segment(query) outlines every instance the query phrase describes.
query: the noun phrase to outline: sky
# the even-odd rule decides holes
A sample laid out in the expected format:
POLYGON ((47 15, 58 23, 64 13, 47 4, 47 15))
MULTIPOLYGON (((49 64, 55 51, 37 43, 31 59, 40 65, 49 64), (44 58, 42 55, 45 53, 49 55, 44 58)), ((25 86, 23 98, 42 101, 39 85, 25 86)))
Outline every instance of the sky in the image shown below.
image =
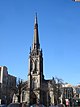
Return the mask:
POLYGON ((41 49, 42 47, 43 53, 43 67, 45 79, 52 79, 52 77, 57 77, 61 79, 65 82, 75 85, 80 84, 80 2, 75 2, 71 0, 0 0, 0 66, 7 66, 8 70, 8 73, 24 80, 27 80, 28 68, 28 57, 29 59, 30 46, 32 46, 32 42, 34 33, 34 22, 35 14, 37 11, 38 21, 39 38, 40 44, 41 49))

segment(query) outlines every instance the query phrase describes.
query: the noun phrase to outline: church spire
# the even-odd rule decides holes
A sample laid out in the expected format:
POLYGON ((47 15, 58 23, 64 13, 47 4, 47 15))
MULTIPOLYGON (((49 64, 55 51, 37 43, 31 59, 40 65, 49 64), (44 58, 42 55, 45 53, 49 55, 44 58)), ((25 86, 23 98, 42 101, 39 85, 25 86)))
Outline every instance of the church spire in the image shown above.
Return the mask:
POLYGON ((34 26, 34 31, 33 44, 32 49, 39 49, 40 45, 39 46, 39 41, 38 28, 38 24, 37 17, 37 13, 36 13, 34 26))

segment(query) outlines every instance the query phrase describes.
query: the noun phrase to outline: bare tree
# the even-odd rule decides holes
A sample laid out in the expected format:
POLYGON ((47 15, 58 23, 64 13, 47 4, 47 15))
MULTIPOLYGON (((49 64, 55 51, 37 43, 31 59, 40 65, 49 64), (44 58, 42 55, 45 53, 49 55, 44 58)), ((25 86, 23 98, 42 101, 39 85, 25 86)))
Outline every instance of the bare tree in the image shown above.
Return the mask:
POLYGON ((21 96, 21 90, 23 82, 22 79, 19 78, 18 81, 17 85, 18 95, 18 102, 20 102, 21 96))
POLYGON ((60 99, 59 99, 62 93, 61 94, 62 83, 63 85, 63 80, 56 77, 54 79, 54 76, 52 80, 53 82, 53 90, 54 96, 55 104, 59 104, 60 103, 60 99))

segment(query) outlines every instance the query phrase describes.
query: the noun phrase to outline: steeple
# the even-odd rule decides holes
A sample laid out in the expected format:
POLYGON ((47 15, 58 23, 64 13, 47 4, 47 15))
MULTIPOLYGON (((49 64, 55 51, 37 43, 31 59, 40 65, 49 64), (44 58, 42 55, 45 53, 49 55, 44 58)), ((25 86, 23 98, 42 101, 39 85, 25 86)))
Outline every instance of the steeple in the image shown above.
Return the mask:
POLYGON ((38 28, 38 27, 37 14, 36 12, 34 27, 34 35, 33 39, 32 50, 37 49, 41 48, 40 47, 39 41, 38 28))
POLYGON ((38 100, 44 104, 42 101, 44 101, 43 98, 44 98, 43 95, 44 95, 42 91, 43 91, 42 86, 42 82, 44 81, 43 68, 43 59, 42 50, 40 48, 39 40, 38 29, 38 25, 37 14, 35 15, 34 26, 34 33, 32 47, 30 48, 29 59, 29 65, 28 80, 28 90, 29 96, 28 94, 29 101, 27 102, 31 105, 35 103, 36 103, 37 99, 38 100))

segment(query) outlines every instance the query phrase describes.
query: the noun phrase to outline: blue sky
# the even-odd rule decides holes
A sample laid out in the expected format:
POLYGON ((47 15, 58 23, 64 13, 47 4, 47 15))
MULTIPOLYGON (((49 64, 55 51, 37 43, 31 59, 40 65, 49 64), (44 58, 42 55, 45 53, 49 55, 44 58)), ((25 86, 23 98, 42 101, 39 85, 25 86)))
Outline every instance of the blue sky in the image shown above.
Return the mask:
POLYGON ((74 2, 71 0, 0 0, 0 66, 7 66, 9 74, 11 74, 19 78, 22 78, 23 80, 27 80, 28 68, 28 64, 29 50, 32 45, 33 36, 34 32, 34 19, 36 11, 38 15, 39 37, 40 41, 40 45, 43 50, 44 66, 43 64, 44 70, 45 79, 50 79, 53 77, 51 76, 57 77, 63 79, 65 83, 66 82, 76 85, 80 83, 80 3, 78 2, 74 2))

